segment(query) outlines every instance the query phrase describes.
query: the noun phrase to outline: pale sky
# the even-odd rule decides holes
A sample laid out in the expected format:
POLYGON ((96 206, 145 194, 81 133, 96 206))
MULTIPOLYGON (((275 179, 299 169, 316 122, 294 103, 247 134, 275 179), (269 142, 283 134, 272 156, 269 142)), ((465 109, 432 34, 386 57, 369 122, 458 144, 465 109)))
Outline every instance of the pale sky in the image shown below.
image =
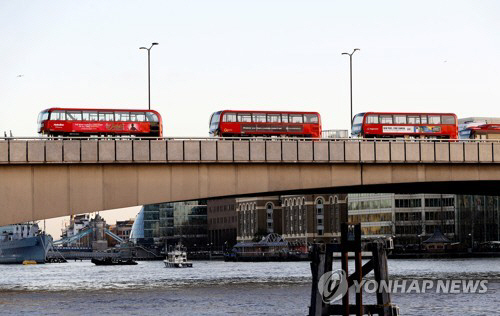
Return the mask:
MULTIPOLYGON (((360 47, 353 57, 353 93, 354 113, 365 111, 428 111, 453 112, 460 116, 500 116, 500 1, 332 1, 253 0, 147 1, 45 1, 0 0, 0 133, 11 130, 15 136, 36 136, 36 116, 46 107, 147 108, 147 52, 138 48, 159 42, 151 51, 151 82, 152 108, 162 113, 166 136, 207 136, 209 115, 214 111, 224 109, 308 110, 321 112, 324 129, 347 129, 349 125, 349 58, 340 54, 360 47)), ((139 208, 102 213, 110 221, 134 217, 139 208)), ((59 233, 61 220, 50 220, 51 233, 59 233)))

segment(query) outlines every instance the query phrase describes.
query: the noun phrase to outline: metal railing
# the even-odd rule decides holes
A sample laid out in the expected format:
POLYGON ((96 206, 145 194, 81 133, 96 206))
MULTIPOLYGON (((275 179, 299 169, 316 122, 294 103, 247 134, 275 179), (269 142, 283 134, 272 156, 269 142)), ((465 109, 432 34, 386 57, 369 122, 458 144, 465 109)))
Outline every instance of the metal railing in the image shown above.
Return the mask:
POLYGON ((78 140, 94 140, 98 141, 119 140, 163 140, 167 141, 172 140, 188 140, 221 141, 228 140, 251 141, 309 141, 313 142, 332 141, 374 142, 436 142, 453 143, 457 142, 476 143, 487 142, 500 143, 500 139, 444 139, 422 138, 395 138, 391 137, 383 138, 328 138, 294 137, 208 137, 177 136, 173 137, 151 137, 129 136, 64 136, 52 137, 30 136, 17 136, 15 137, 0 137, 0 141, 14 141, 21 140, 44 141, 78 140))

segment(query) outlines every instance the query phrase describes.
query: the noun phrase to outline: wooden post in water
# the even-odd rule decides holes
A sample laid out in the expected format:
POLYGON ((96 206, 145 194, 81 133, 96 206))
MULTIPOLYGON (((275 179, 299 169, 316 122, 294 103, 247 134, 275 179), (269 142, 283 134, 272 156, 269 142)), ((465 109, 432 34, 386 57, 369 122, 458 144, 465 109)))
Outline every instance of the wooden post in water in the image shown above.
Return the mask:
MULTIPOLYGON (((316 244, 312 245, 311 260, 312 283, 311 298, 311 304, 309 308, 309 316, 337 315, 351 315, 351 312, 357 315, 368 315, 395 316, 399 315, 399 308, 391 304, 390 293, 386 292, 385 289, 381 292, 377 291, 377 305, 363 305, 363 301, 362 288, 356 295, 356 305, 349 305, 349 288, 356 282, 361 285, 363 277, 373 270, 377 284, 388 281, 387 256, 385 247, 385 243, 377 242, 370 242, 369 247, 372 253, 372 258, 362 266, 361 224, 353 224, 343 223, 341 229, 341 244, 327 244, 322 248, 323 245, 316 244), (347 292, 342 298, 342 305, 336 305, 329 303, 319 289, 318 284, 323 274, 332 271, 333 255, 334 252, 341 252, 341 265, 348 279, 341 281, 347 283, 347 292), (355 261, 355 271, 352 275, 348 275, 348 258, 349 252, 353 252, 355 261)), ((323 289, 330 286, 329 282, 328 284, 321 284, 323 289)))

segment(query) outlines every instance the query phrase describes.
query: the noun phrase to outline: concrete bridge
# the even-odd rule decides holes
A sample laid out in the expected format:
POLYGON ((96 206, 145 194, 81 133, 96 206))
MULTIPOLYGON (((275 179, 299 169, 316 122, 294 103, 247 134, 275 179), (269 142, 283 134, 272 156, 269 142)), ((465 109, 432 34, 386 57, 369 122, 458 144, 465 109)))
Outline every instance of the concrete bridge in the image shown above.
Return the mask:
POLYGON ((72 138, 52 140, 39 138, 19 139, 0 138, 0 225, 67 215, 154 203, 218 197, 263 194, 286 194, 314 192, 381 192, 464 193, 498 194, 500 179, 500 141, 425 141, 334 139, 212 139, 208 138, 156 139, 79 139, 72 138))

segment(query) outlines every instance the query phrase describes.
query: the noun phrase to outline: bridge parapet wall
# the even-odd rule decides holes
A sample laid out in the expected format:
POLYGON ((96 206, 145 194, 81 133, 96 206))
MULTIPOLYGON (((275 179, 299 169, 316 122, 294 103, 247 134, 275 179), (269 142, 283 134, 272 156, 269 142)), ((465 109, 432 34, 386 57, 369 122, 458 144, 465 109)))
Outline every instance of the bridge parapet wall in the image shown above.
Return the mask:
POLYGON ((94 139, 68 139, 58 140, 36 139, 0 139, 0 164, 38 164, 73 163, 234 163, 352 163, 500 163, 500 141, 437 141, 363 140, 358 139, 340 140, 266 139, 94 139))

